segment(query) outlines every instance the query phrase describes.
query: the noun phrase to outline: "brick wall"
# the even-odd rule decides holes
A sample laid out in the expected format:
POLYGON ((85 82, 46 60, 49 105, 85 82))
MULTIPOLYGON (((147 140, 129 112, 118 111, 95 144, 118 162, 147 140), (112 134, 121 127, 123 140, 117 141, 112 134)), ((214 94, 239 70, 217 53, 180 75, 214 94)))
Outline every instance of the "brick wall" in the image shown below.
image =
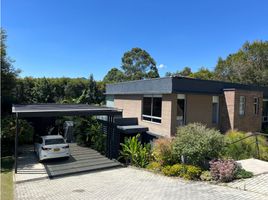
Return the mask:
POLYGON ((261 131, 262 121, 262 109, 263 103, 262 105, 263 99, 262 100, 263 94, 264 93, 256 91, 250 91, 238 90, 236 91, 235 100, 235 104, 234 125, 234 129, 236 129, 244 131, 261 131), (245 115, 241 116, 239 114, 239 100, 240 96, 245 96, 246 98, 245 115), (254 97, 258 97, 259 99, 259 111, 258 115, 254 114, 254 97))
POLYGON ((262 100, 263 94, 262 92, 254 91, 239 90, 231 89, 233 90, 228 90, 224 91, 224 96, 222 97, 221 112, 221 129, 224 133, 225 132, 231 129, 235 129, 243 131, 248 131, 246 132, 252 131, 252 132, 261 130, 262 120, 262 100), (245 108, 245 115, 239 115, 239 106, 240 96, 245 96, 245 103, 246 101, 245 108), (259 99, 259 114, 257 115, 254 114, 254 97, 258 97, 259 99))
POLYGON ((186 122, 187 124, 197 122, 201 123, 207 126, 208 127, 214 128, 218 128, 219 126, 219 124, 213 124, 212 121, 212 101, 213 95, 209 95, 191 94, 187 94, 186 97, 186 122))
POLYGON ((172 104, 174 100, 175 95, 165 94, 167 95, 162 95, 162 118, 161 123, 157 123, 145 121, 141 119, 142 113, 142 105, 143 95, 115 95, 114 101, 114 105, 116 108, 123 109, 123 117, 137 117, 140 125, 142 125, 148 127, 150 131, 159 135, 170 137, 171 136, 172 108, 172 104))

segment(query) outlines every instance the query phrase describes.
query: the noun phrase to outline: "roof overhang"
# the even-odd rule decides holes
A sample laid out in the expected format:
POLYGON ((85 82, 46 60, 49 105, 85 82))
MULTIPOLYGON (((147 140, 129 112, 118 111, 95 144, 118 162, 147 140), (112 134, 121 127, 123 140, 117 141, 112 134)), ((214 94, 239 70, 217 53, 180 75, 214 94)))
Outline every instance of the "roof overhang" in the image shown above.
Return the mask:
POLYGON ((84 104, 53 104, 47 103, 49 104, 16 104, 12 106, 12 113, 16 114, 19 117, 46 117, 67 116, 71 116, 78 115, 76 116, 98 115, 119 115, 123 112, 122 111, 114 108, 109 107, 99 106, 84 104))

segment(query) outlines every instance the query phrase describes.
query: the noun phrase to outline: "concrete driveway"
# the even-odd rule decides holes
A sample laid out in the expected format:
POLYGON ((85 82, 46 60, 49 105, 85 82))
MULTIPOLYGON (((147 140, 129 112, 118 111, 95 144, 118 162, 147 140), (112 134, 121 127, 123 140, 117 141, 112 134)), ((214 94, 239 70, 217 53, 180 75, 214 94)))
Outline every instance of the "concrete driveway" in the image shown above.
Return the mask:
POLYGON ((152 199, 156 200, 160 199, 201 200, 224 200, 222 199, 231 200, 229 199, 236 200, 240 199, 247 200, 261 200, 268 199, 267 195, 249 191, 245 191, 223 186, 213 185, 201 182, 189 182, 179 179, 166 177, 161 175, 157 175, 149 172, 129 167, 84 174, 51 179, 43 179, 17 183, 15 186, 16 199, 28 200, 31 199, 48 199, 55 200, 78 199, 103 199, 116 200, 125 199, 129 200, 144 199, 152 199))

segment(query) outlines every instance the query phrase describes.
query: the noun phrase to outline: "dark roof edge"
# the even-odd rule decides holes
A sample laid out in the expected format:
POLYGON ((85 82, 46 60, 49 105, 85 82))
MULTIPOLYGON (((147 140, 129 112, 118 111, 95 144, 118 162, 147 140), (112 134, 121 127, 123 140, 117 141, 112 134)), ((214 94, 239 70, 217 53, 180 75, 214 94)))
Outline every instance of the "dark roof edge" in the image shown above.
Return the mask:
POLYGON ((194 78, 181 76, 173 76, 170 78, 181 79, 196 80, 206 82, 220 83, 233 84, 239 86, 248 86, 257 87, 263 89, 268 89, 268 87, 255 85, 256 84, 246 84, 231 82, 216 80, 207 80, 198 78, 194 78))
POLYGON ((110 86, 115 85, 125 84, 138 82, 149 81, 155 80, 166 79, 171 79, 174 77, 169 77, 171 76, 167 77, 163 77, 157 78, 146 79, 138 80, 126 81, 115 83, 105 84, 108 85, 112 85, 110 86))

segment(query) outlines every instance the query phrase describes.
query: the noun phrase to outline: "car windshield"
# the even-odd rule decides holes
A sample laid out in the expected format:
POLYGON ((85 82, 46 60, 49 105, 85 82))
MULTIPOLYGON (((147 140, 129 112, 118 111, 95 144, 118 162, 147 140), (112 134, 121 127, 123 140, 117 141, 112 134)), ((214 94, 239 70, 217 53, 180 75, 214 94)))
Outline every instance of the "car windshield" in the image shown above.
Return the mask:
POLYGON ((63 139, 59 138, 60 139, 46 139, 45 141, 45 145, 61 144, 64 144, 65 143, 63 139))

